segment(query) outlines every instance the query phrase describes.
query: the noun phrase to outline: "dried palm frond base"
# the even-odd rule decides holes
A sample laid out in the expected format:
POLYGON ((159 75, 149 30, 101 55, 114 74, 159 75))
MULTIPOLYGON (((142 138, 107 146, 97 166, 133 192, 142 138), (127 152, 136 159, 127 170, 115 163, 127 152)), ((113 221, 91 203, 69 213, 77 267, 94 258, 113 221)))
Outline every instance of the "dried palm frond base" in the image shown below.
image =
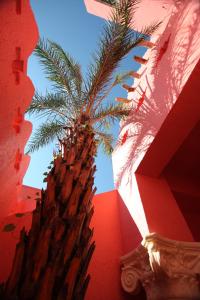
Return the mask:
POLYGON ((53 166, 47 177, 47 189, 41 193, 41 199, 38 199, 36 208, 33 212, 32 225, 28 235, 24 229, 21 231, 20 240, 17 245, 11 273, 6 283, 2 288, 2 295, 1 299, 8 300, 37 300, 56 299, 79 300, 83 299, 89 282, 89 275, 87 275, 87 270, 95 245, 91 240, 93 233, 89 226, 93 211, 92 199, 95 192, 93 188, 94 174, 96 167, 94 165, 94 155, 96 151, 96 145, 92 128, 83 126, 79 124, 72 129, 68 129, 68 135, 66 140, 62 141, 62 154, 58 155, 53 162, 53 166))

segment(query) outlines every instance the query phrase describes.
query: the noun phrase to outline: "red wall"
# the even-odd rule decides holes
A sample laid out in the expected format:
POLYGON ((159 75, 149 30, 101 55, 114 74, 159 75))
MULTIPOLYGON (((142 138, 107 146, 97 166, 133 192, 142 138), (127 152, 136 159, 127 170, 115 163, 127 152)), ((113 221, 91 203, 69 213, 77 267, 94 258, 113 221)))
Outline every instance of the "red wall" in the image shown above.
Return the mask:
MULTIPOLYGON (((199 155, 200 151, 200 145, 199 141, 200 131, 200 120, 187 136, 166 167, 163 174, 166 178, 174 196, 179 207, 191 231, 195 241, 200 241, 200 231, 199 233, 200 221, 199 217, 200 211, 200 185, 199 187, 200 179, 199 173, 200 167, 200 159, 199 155)), ((200 106, 198 110, 200 110, 200 106)))
MULTIPOLYGON (((89 270, 92 278, 91 283, 87 291, 86 300, 100 300, 105 299, 116 300, 129 299, 128 295, 122 291, 120 280, 120 257, 130 251, 137 247, 141 240, 141 237, 127 209, 123 203, 117 191, 109 192, 97 195, 94 198, 95 212, 92 224, 95 228, 94 239, 96 242, 96 247, 89 270)), ((142 299, 141 297, 137 299, 142 299)))
POLYGON ((4 281, 8 276, 12 265, 12 260, 14 256, 15 246, 19 238, 19 236, 21 229, 25 226, 26 229, 29 230, 31 223, 31 214, 32 213, 28 212, 22 214, 20 213, 13 215, 7 217, 1 220, 0 227, 0 282, 4 281), (10 231, 6 231, 10 228, 10 231))

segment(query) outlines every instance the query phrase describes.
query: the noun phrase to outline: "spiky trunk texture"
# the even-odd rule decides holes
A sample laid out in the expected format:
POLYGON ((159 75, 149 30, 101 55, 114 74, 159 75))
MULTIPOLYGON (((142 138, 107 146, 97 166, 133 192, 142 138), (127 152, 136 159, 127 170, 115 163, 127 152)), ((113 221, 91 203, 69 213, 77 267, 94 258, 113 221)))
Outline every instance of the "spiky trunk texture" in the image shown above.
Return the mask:
POLYGON ((93 211, 92 199, 95 192, 93 188, 95 167, 94 162, 94 156, 96 152, 96 148, 93 131, 88 125, 77 124, 74 128, 67 128, 68 134, 67 139, 62 141, 62 154, 57 157, 52 168, 47 177, 47 189, 41 193, 41 199, 38 199, 36 208, 33 212, 32 225, 28 235, 23 228, 21 232, 20 240, 16 247, 16 251, 11 273, 4 289, 4 299, 9 300, 73 300, 79 300, 83 299, 89 282, 89 276, 87 272, 88 265, 95 247, 95 243, 91 241, 93 231, 89 227, 93 211))

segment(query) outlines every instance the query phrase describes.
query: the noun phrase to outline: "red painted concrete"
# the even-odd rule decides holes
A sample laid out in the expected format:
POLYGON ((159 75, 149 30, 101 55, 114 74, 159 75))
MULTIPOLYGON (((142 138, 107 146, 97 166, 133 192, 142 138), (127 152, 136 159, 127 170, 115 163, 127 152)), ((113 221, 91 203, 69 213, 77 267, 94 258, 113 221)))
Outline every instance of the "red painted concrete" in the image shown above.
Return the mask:
POLYGON ((30 122, 24 120, 24 113, 31 101, 34 92, 34 88, 30 80, 26 74, 27 64, 27 60, 34 48, 38 38, 38 33, 37 28, 30 5, 28 0, 21 1, 9 0, 11 1, 3 0, 0 3, 0 34, 2 43, 0 45, 0 63, 1 67, 0 80, 0 87, 1 91, 0 98, 0 168, 0 219, 13 212, 19 200, 18 195, 23 178, 29 163, 29 157, 24 154, 24 148, 32 130, 32 126, 30 122))
POLYGON ((16 204, 13 208, 11 212, 13 214, 19 211, 24 213, 25 212, 34 210, 34 209, 36 205, 36 199, 39 198, 40 193, 40 189, 34 188, 29 186, 21 185, 19 187, 18 194, 18 198, 16 204))
POLYGON ((94 239, 96 242, 96 247, 95 251, 90 267, 89 272, 92 275, 91 284, 89 288, 86 296, 86 300, 90 300, 94 299, 98 300, 103 299, 112 299, 121 300, 120 273, 120 268, 119 259, 122 254, 122 245, 120 225, 119 219, 118 198, 117 191, 97 195, 94 199, 95 209, 95 213, 92 224, 95 228, 94 239), (93 277, 92 274, 96 274, 93 277))
POLYGON ((161 190, 160 199, 165 199, 165 202, 158 201, 150 192, 146 199, 142 195, 146 193, 146 182, 142 182, 140 187, 141 193, 141 198, 150 232, 155 231, 166 236, 179 240, 193 241, 200 241, 200 235, 198 230, 200 223, 198 214, 200 211, 200 190, 199 188, 200 178, 199 174, 200 164, 199 152, 200 150, 198 141, 200 133, 200 104, 196 95, 199 88, 200 63, 199 61, 193 72, 183 89, 181 94, 170 112, 164 122, 138 168, 136 174, 143 174, 149 176, 142 176, 142 178, 149 178, 148 182, 155 180, 154 191, 159 192, 160 179, 157 179, 161 173, 168 183, 168 189, 172 192, 161 190), (186 222, 180 222, 180 213, 186 222), (186 232, 190 232, 189 237, 186 232), (173 201, 174 208, 171 206, 173 201), (169 196, 167 201, 167 195, 169 196))
POLYGON ((109 192, 97 195, 94 198, 95 212, 92 224, 95 228, 94 239, 96 242, 96 247, 89 270, 92 277, 90 285, 86 296, 86 300, 92 300, 113 299, 117 300, 128 299, 126 294, 122 292, 120 281, 120 265, 119 258, 123 255, 137 246, 141 242, 141 237, 127 210, 121 200, 117 191, 109 192), (126 230, 130 230, 128 235, 126 230))
MULTIPOLYGON (((186 84, 185 85, 178 99, 170 112, 167 116, 155 138, 153 142, 149 148, 145 156, 139 166, 137 170, 138 173, 150 176, 156 177, 160 175, 169 161, 171 160, 173 156, 184 141, 185 139, 198 122, 200 118, 200 102, 197 96, 197 91, 199 91, 200 62, 199 61, 186 84)), ((188 160, 194 155, 188 153, 188 160)))
POLYGON ((199 232, 200 224, 200 196, 192 196, 194 195, 178 192, 173 191, 173 194, 182 213, 193 236, 195 242, 200 242, 200 230, 199 232))
MULTIPOLYGON (((161 20, 163 21, 163 22, 162 26, 170 15, 171 9, 173 8, 174 2, 173 0, 168 0, 167 2, 164 0, 150 0, 152 1, 146 0, 141 0, 137 5, 137 9, 135 13, 134 21, 133 25, 135 29, 140 30, 149 24, 151 24, 161 20)), ((102 2, 104 1, 98 0, 84 0, 85 5, 88 12, 99 17, 106 19, 106 20, 110 18, 112 7, 109 5, 102 2)))
POLYGON ((199 172, 200 168, 200 159, 199 155, 200 151, 200 145, 199 141, 200 131, 200 120, 195 127, 191 131, 182 144, 176 152, 166 167, 163 173, 167 181, 181 211, 194 237, 195 241, 200 241, 200 231, 199 233, 200 221, 199 217, 200 211, 200 176, 199 172))
POLYGON ((148 226, 149 233, 155 232, 167 238, 183 241, 195 241, 182 214, 170 189, 170 188, 165 179, 161 178, 153 178, 146 176, 136 174, 137 186, 140 194, 141 200, 145 213, 148 226))
MULTIPOLYGON (((187 133, 190 123, 190 117, 195 118, 199 111, 199 100, 193 101, 196 96, 195 91, 198 91, 198 80, 199 76, 198 71, 199 66, 198 62, 200 57, 199 47, 200 39, 200 13, 199 15, 200 3, 196 0, 191 1, 182 1, 182 6, 170 18, 165 30, 156 43, 154 48, 149 49, 145 54, 145 58, 148 59, 148 63, 140 68, 137 72, 143 76, 138 80, 134 80, 133 87, 136 87, 135 92, 127 94, 129 99, 134 99, 133 105, 138 102, 141 92, 146 90, 146 98, 144 103, 147 107, 147 111, 141 123, 141 130, 138 129, 135 120, 135 114, 133 114, 132 120, 122 125, 122 129, 120 135, 122 137, 125 131, 129 130, 129 137, 123 147, 118 147, 113 153, 113 166, 115 181, 117 184, 120 177, 129 176, 137 170, 142 174, 153 176, 159 176, 165 166, 170 159, 168 155, 173 155, 181 143, 181 131, 187 133), (168 119, 168 123, 171 122, 164 134, 160 137, 159 133, 162 128, 171 108, 178 100, 177 107, 184 101, 182 105, 182 111, 185 110, 183 115, 181 111, 175 118, 172 114, 172 120, 168 119), (161 49, 163 48, 170 35, 170 38, 167 49, 157 67, 155 65, 161 49), (154 155, 150 155, 150 146, 156 137, 154 155), (173 151, 173 145, 176 145, 173 151)), ((121 191, 122 196, 122 188, 127 189, 122 186, 121 191)))
POLYGON ((20 214, 16 216, 17 215, 12 215, 5 218, 1 220, 0 227, 0 282, 4 281, 8 276, 10 272, 12 264, 12 261, 14 256, 15 246, 19 238, 19 236, 21 229, 25 226, 26 230, 29 230, 31 223, 31 213, 29 212, 22 214, 19 212, 20 214), (9 232, 5 231, 5 226, 9 224, 13 224, 15 226, 14 230, 9 232))
POLYGON ((118 195, 118 199, 119 215, 119 219, 121 231, 122 243, 122 254, 126 254, 134 249, 141 243, 142 239, 142 237, 139 231, 130 214, 127 208, 121 198, 119 194, 118 195))

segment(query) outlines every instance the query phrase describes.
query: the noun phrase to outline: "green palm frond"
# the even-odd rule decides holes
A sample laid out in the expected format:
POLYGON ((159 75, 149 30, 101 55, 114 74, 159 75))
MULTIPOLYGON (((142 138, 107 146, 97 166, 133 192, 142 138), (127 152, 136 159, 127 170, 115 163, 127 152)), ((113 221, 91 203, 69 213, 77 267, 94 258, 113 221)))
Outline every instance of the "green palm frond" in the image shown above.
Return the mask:
POLYGON ((114 5, 116 2, 116 0, 99 0, 102 2, 110 5, 114 5))
POLYGON ((68 69, 72 83, 73 84, 75 85, 75 91, 77 92, 77 96, 79 96, 80 98, 82 91, 82 85, 83 79, 81 70, 81 66, 67 53, 66 53, 60 45, 52 41, 49 41, 49 43, 52 48, 57 53, 67 69, 68 69))
POLYGON ((117 121, 119 121, 124 117, 128 116, 130 112, 132 109, 131 107, 127 108, 125 108, 123 104, 110 104, 108 105, 104 106, 106 107, 100 106, 100 108, 95 113, 92 119, 91 120, 92 124, 98 123, 100 124, 105 121, 104 120, 110 124, 114 124, 117 121))
POLYGON ((59 137, 61 137, 64 132, 63 126, 65 126, 59 122, 50 122, 48 123, 44 123, 41 125, 39 127, 35 132, 29 143, 28 148, 27 154, 29 154, 39 149, 40 148, 45 146, 59 137))
POLYGON ((46 110, 54 111, 57 112, 61 111, 66 110, 68 106, 67 107, 65 96, 59 93, 46 93, 46 95, 45 96, 41 95, 37 92, 36 92, 32 100, 32 102, 26 112, 31 115, 34 114, 38 114, 42 113, 46 110))
POLYGON ((48 93, 44 96, 36 92, 32 100, 32 102, 26 112, 30 115, 35 115, 39 118, 47 117, 47 122, 58 120, 65 124, 72 124, 75 117, 75 114, 73 109, 73 105, 70 105, 72 104, 66 102, 65 94, 61 93, 48 93))
POLYGON ((107 22, 107 25, 104 29, 103 35, 100 39, 98 50, 94 56, 94 62, 90 66, 88 76, 87 86, 86 86, 88 93, 88 105, 87 110, 90 112, 95 101, 99 101, 99 98, 104 99, 104 95, 107 95, 107 91, 112 84, 113 80, 113 73, 119 65, 120 61, 127 55, 129 51, 138 45, 147 35, 152 33, 157 27, 157 25, 153 25, 149 27, 139 34, 133 31, 130 27, 132 23, 132 18, 133 12, 135 8, 138 3, 139 2, 135 0, 131 1, 127 0, 123 0, 116 4, 111 17, 111 21, 107 22))
POLYGON ((113 145, 114 139, 112 134, 106 133, 102 131, 95 131, 95 133, 98 143, 98 145, 102 145, 103 150, 107 155, 111 155, 111 154, 113 150, 113 145))
POLYGON ((121 84, 125 82, 126 80, 130 78, 130 72, 123 72, 125 73, 121 73, 117 74, 115 78, 113 83, 113 87, 119 84, 121 84))
POLYGON ((63 92, 67 93, 68 97, 72 97, 76 94, 77 90, 76 91, 77 82, 80 81, 78 86, 82 86, 82 78, 80 70, 80 66, 73 60, 69 54, 65 52, 62 48, 55 43, 48 41, 47 42, 41 39, 40 39, 36 47, 35 52, 36 56, 38 56, 43 66, 48 79, 53 82, 55 87, 63 92))
POLYGON ((130 72, 124 72, 126 73, 117 74, 114 80, 107 90, 106 91, 101 97, 97 97, 97 98, 93 106, 92 111, 93 112, 95 112, 99 106, 101 106, 102 101, 108 96, 114 87, 125 82, 126 80, 130 78, 130 72))
POLYGON ((32 152, 52 141, 63 132, 63 126, 72 126, 85 117, 93 127, 104 149, 107 153, 111 153, 113 139, 111 134, 104 132, 109 129, 112 124, 124 117, 128 116, 131 108, 126 108, 121 104, 115 104, 102 103, 111 91, 114 86, 123 82, 129 77, 129 73, 120 74, 116 76, 115 72, 121 60, 127 55, 129 51, 135 47, 150 34, 156 30, 159 24, 150 26, 141 33, 134 32, 131 28, 133 13, 139 0, 119 0, 113 7, 113 11, 109 22, 106 23, 103 33, 100 39, 98 50, 93 57, 93 63, 90 64, 87 81, 83 81, 80 65, 59 45, 56 42, 40 40, 36 48, 35 52, 43 66, 48 79, 53 82, 55 88, 55 92, 48 93, 44 96, 40 95, 36 93, 30 107, 27 111, 30 114, 37 114, 46 118, 46 123, 40 126, 31 140, 29 146, 28 152, 32 152))

